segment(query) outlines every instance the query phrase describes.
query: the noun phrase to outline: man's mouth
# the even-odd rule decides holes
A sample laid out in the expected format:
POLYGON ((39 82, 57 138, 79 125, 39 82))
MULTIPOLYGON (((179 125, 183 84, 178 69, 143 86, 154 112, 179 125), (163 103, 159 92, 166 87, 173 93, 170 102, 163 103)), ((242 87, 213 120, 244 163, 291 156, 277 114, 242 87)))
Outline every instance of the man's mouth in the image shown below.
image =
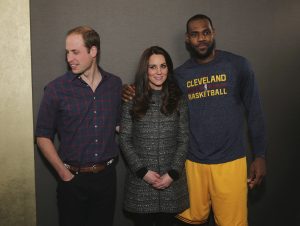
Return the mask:
POLYGON ((79 65, 77 64, 69 64, 70 68, 74 69, 75 68, 79 65))
POLYGON ((197 45, 197 48, 201 49, 206 48, 210 45, 207 43, 201 43, 197 45))

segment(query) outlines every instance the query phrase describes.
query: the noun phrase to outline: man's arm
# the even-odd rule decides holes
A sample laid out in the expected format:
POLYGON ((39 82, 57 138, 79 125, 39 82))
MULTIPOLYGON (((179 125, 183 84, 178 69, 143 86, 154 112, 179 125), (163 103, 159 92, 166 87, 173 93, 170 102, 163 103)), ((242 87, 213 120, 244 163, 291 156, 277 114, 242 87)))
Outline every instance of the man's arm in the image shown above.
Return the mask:
POLYGON ((254 73, 248 61, 244 66, 242 73, 241 94, 246 110, 247 117, 247 121, 249 132, 250 140, 252 147, 252 151, 254 159, 250 166, 249 170, 248 183, 250 189, 251 189, 260 184, 266 174, 266 162, 265 158, 266 148, 266 137, 265 124, 259 95, 258 88, 255 78, 254 73))
POLYGON ((127 102, 131 100, 135 95, 135 86, 133 84, 129 85, 128 84, 124 84, 123 86, 122 93, 122 100, 125 102, 127 102))
POLYGON ((49 161, 52 166, 56 171, 60 177, 63 181, 70 181, 74 176, 65 166, 64 164, 58 155, 55 147, 53 143, 49 138, 43 137, 37 137, 37 142, 38 146, 47 160, 49 161))

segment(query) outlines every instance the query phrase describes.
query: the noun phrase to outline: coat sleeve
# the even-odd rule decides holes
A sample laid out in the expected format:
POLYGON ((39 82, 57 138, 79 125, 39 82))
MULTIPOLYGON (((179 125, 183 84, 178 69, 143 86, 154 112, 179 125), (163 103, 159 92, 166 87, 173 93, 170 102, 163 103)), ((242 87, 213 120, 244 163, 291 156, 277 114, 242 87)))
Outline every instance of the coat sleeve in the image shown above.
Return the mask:
POLYGON ((120 128, 120 145, 121 149, 129 168, 133 173, 137 173, 142 169, 146 169, 143 163, 139 157, 133 143, 133 122, 130 114, 130 110, 132 107, 132 101, 124 103, 123 102, 122 109, 120 128))
POLYGON ((181 176, 183 169, 184 171, 184 166, 186 158, 188 146, 189 124, 188 111, 187 100, 183 96, 179 103, 179 109, 178 107, 179 115, 179 121, 177 131, 177 149, 174 156, 173 161, 171 172, 174 170, 180 175, 177 176, 181 176))

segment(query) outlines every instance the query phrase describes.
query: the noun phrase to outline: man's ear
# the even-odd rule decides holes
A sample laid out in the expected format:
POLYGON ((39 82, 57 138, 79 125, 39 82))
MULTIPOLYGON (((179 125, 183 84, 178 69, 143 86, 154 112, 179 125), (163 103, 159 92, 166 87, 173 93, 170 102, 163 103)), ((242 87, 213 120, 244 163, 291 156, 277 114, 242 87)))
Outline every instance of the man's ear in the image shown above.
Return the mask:
POLYGON ((189 44, 190 42, 189 41, 189 37, 188 33, 185 33, 185 43, 189 44))
POLYGON ((213 36, 215 37, 216 36, 216 32, 214 28, 213 28, 212 32, 213 30, 213 36))
POLYGON ((90 55, 91 53, 92 57, 96 57, 98 52, 97 48, 95 47, 97 46, 92 46, 90 49, 90 55))

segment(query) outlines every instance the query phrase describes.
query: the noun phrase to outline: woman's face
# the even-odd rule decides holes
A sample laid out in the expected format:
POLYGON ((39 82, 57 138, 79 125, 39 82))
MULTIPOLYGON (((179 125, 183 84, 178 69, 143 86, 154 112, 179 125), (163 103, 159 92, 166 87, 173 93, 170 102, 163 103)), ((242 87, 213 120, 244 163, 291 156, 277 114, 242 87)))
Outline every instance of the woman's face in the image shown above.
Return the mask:
POLYGON ((154 54, 150 56, 148 66, 148 72, 149 86, 154 90, 161 90, 162 88, 163 83, 166 81, 168 73, 168 69, 165 58, 163 55, 158 54, 154 54))

